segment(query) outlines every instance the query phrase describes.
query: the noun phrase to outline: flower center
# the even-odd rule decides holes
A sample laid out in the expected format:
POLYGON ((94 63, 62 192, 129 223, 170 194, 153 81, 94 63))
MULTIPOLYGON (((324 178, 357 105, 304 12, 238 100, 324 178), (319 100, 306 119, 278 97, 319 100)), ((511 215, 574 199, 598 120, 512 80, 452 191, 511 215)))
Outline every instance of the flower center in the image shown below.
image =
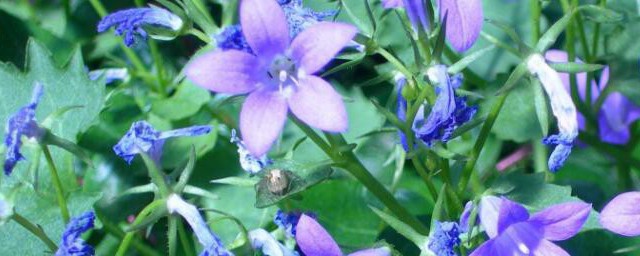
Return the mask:
POLYGON ((298 85, 298 71, 296 66, 293 60, 289 57, 285 55, 277 55, 274 59, 269 67, 268 72, 269 77, 273 83, 278 85, 278 89, 285 97, 289 96, 292 92, 294 88, 292 85, 298 85))

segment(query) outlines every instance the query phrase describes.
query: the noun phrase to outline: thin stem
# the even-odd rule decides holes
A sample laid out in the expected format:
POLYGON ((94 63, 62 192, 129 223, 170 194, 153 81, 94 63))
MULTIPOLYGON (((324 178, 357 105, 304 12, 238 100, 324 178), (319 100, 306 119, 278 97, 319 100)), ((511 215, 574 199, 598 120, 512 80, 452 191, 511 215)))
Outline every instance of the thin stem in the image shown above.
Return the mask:
POLYGON ((196 37, 207 44, 211 43, 212 41, 212 39, 203 32, 197 29, 193 28, 189 30, 188 29, 188 33, 196 37))
POLYGON ((168 229, 167 233, 168 239, 168 245, 169 255, 171 256, 175 256, 177 252, 177 228, 178 220, 176 216, 169 216, 168 221, 168 229))
POLYGON ((61 214, 65 224, 69 222, 70 216, 65 197, 63 188, 58 173, 57 169, 53 161, 51 154, 47 145, 41 145, 42 150, 45 156, 47 164, 49 168, 52 180, 54 182, 54 186, 56 191, 56 195, 59 208, 60 208, 61 214))
POLYGON ((403 63, 392 54, 385 49, 381 47, 378 47, 377 52, 378 53, 384 57, 387 61, 393 65, 408 79, 413 76, 411 72, 407 69, 403 63))
POLYGON ((393 213, 400 219, 413 227, 419 232, 423 234, 428 234, 428 228, 416 218, 398 202, 390 192, 378 181, 371 174, 363 165, 351 150, 343 151, 339 151, 348 144, 340 134, 334 134, 324 133, 333 146, 328 147, 322 138, 318 140, 319 136, 309 127, 293 116, 289 118, 310 138, 340 167, 348 171, 375 196, 393 213))
POLYGON ((26 229, 41 240, 43 242, 44 242, 51 252, 55 252, 59 249, 58 248, 55 242, 52 241, 40 227, 32 223, 21 215, 17 213, 12 214, 12 219, 18 223, 20 225, 26 229))
POLYGON ((165 70, 163 63, 163 59, 161 54, 155 41, 148 41, 149 48, 154 62, 157 74, 157 78, 159 86, 158 91, 159 94, 165 96, 167 92, 166 91, 166 87, 168 83, 165 70))
POLYGON ((438 194, 437 190, 434 185, 431 179, 431 175, 427 173, 426 169, 421 162, 418 157, 414 156, 411 159, 414 166, 416 170, 419 175, 423 180, 428 189, 431 196, 435 203, 436 199, 437 201, 438 194))
MULTIPOLYGON (((138 215, 132 224, 133 225, 137 225, 147 216, 154 210, 165 203, 163 200, 156 200, 145 207, 138 215)), ((136 231, 128 231, 125 235, 116 253, 116 256, 124 256, 128 248, 134 239, 136 231)))
POLYGON ((498 97, 496 101, 493 105, 491 110, 483 126, 477 139, 467 162, 462 172, 458 189, 458 194, 462 195, 466 189, 473 171, 473 170, 485 143, 495 122, 510 91, 507 91, 498 97))
MULTIPOLYGON (((107 220, 101 216, 100 212, 96 211, 96 214, 100 220, 104 227, 105 231, 119 239, 123 239, 125 236, 125 232, 123 231, 117 226, 107 220)), ((146 244, 137 239, 132 239, 131 243, 140 254, 146 256, 160 256, 161 254, 157 252, 152 248, 146 244)))
POLYGON ((194 247, 193 249, 188 238, 188 235, 186 231, 182 222, 178 222, 178 233, 181 244, 185 253, 185 255, 191 256, 195 255, 194 247))
POLYGON ((539 39, 541 35, 540 25, 541 9, 541 8, 539 0, 529 0, 531 1, 530 6, 530 10, 532 21, 532 30, 533 40, 532 44, 536 44, 539 39))

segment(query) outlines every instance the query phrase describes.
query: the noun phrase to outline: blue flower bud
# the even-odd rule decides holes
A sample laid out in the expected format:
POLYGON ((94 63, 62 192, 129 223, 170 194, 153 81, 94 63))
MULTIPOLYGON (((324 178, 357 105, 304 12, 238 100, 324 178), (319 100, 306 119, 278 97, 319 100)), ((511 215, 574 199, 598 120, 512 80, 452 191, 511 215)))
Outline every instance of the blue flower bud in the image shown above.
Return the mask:
POLYGON ((129 47, 135 43, 137 35, 145 39, 148 35, 155 39, 162 40, 170 40, 176 37, 183 28, 184 23, 180 17, 164 9, 152 6, 145 8, 136 8, 118 11, 103 18, 98 25, 97 32, 103 32, 112 27, 115 27, 115 35, 124 35, 124 44, 129 47))
POLYGON ((57 252, 56 252, 55 256, 89 256, 95 254, 93 247, 89 245, 79 237, 85 232, 94 227, 95 216, 93 212, 90 211, 71 219, 66 228, 62 236, 62 241, 57 252))

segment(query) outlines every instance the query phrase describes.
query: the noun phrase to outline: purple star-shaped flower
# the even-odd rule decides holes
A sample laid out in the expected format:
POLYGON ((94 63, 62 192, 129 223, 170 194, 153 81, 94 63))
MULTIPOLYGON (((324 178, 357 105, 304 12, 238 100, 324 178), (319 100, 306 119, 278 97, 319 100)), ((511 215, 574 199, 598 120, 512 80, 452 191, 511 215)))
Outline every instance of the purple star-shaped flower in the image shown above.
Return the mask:
POLYGON ((356 35, 356 29, 352 25, 330 22, 320 22, 307 28, 292 40, 283 10, 275 0, 243 0, 240 4, 240 21, 245 38, 255 55, 236 50, 212 51, 196 58, 186 67, 186 76, 196 84, 215 92, 231 94, 249 94, 242 107, 240 118, 240 130, 246 146, 253 155, 264 155, 283 129, 289 109, 298 118, 312 127, 331 132, 345 132, 348 125, 347 114, 341 96, 333 89, 329 83, 314 74, 324 67, 356 35))
POLYGON ((66 228, 62 236, 62 241, 58 249, 55 254, 55 256, 87 256, 94 255, 94 248, 86 243, 80 236, 90 229, 94 227, 94 223, 95 217, 94 213, 90 211, 71 219, 66 228))
POLYGON ((7 148, 4 166, 4 171, 5 175, 10 175, 18 161, 24 160, 24 156, 20 152, 20 148, 22 144, 21 138, 23 135, 32 138, 41 136, 42 132, 36 121, 35 115, 37 106, 43 94, 43 87, 41 83, 36 82, 33 91, 32 98, 29 104, 21 108, 8 119, 7 123, 4 143, 7 148))
MULTIPOLYGON (((313 218, 305 214, 302 214, 296 227, 296 241, 302 252, 306 255, 342 256, 344 255, 338 245, 329 233, 313 218)), ((390 256, 391 254, 390 250, 385 247, 379 247, 377 248, 373 248, 357 251, 348 255, 349 256, 390 256)))
POLYGON ((531 216, 523 206, 504 197, 486 196, 481 199, 479 215, 481 223, 490 239, 473 251, 470 256, 482 256, 486 255, 499 256, 526 255, 551 255, 560 256, 569 254, 560 247, 551 242, 565 240, 575 235, 581 228, 586 221, 591 210, 591 205, 586 203, 578 202, 563 203, 549 207, 531 216))
MULTIPOLYGON (((603 103, 598 115, 599 136, 602 141, 614 144, 626 144, 630 138, 630 133, 629 129, 632 123, 640 118, 640 108, 619 92, 614 91, 609 94, 603 103)), ((610 71, 608 66, 602 70, 600 79, 598 83, 593 82, 591 88, 591 102, 595 102, 601 93, 608 85, 609 75, 610 71)), ((550 50, 545 53, 545 58, 550 61, 563 63, 568 61, 568 53, 558 50, 550 50)), ((586 94, 587 90, 587 73, 578 73, 576 77, 580 97, 583 101, 587 98, 586 94)), ((580 130, 586 129, 586 122, 584 116, 578 112, 578 123, 580 130)), ((571 90, 568 74, 560 74, 563 83, 567 91, 571 90)), ((576 62, 582 62, 578 58, 576 62)))
POLYGON ((626 236, 640 236, 640 192, 628 192, 620 194, 610 201, 603 209, 599 217, 600 224, 606 229, 618 234, 626 236))

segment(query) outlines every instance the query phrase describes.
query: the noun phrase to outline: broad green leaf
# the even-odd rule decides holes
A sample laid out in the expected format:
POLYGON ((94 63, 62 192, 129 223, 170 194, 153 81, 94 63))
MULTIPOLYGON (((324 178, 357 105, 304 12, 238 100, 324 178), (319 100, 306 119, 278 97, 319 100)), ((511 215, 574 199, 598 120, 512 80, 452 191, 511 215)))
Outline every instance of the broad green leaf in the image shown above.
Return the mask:
MULTIPOLYGON (((512 140, 518 142, 523 142, 528 140, 541 138, 541 133, 533 100, 534 96, 527 79, 522 79, 520 83, 511 90, 494 125, 492 131, 499 139, 508 140, 512 140)), ((495 97, 483 102, 481 110, 487 111, 496 99, 495 97)))
POLYGON ((192 84, 186 80, 179 85, 175 93, 171 97, 164 99, 157 99, 153 101, 151 110, 155 114, 163 118, 164 119, 172 121, 179 120, 192 116, 198 112, 202 106, 206 104, 211 98, 209 91, 192 84))
MULTIPOLYGON (((15 212, 19 213, 31 222, 42 227, 45 232, 53 242, 60 243, 65 226, 62 218, 55 197, 54 193, 47 193, 43 191, 35 190, 31 187, 27 185, 20 188, 16 196, 15 212)), ((43 255, 48 249, 39 239, 14 221, 10 221, 0 227, 0 255, 43 255)), ((101 193, 88 193, 81 191, 72 191, 67 198, 71 217, 76 216, 93 209, 93 204, 101 198, 101 193)), ((96 229, 101 228, 101 224, 96 219, 96 229)))

